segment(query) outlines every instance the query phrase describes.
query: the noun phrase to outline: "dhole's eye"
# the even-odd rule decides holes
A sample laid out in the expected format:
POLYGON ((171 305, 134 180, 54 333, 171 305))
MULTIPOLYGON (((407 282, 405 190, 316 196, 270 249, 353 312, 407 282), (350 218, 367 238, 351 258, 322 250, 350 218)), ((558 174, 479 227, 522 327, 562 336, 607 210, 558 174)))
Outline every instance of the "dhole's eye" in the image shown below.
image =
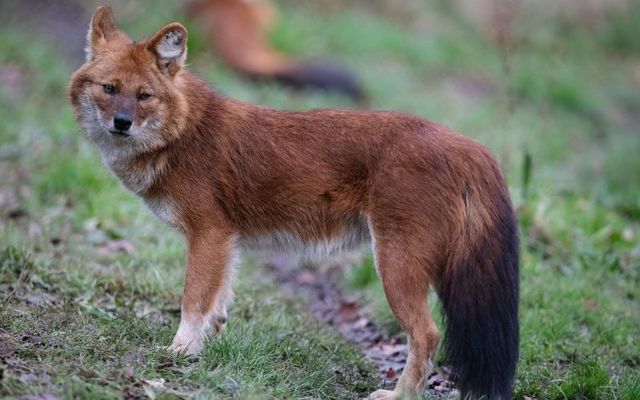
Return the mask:
POLYGON ((142 92, 138 94, 137 98, 139 101, 143 101, 147 99, 151 96, 150 94, 145 92, 142 92))
POLYGON ((103 89, 105 93, 110 94, 114 94, 115 92, 115 86, 108 84, 103 84, 103 89))

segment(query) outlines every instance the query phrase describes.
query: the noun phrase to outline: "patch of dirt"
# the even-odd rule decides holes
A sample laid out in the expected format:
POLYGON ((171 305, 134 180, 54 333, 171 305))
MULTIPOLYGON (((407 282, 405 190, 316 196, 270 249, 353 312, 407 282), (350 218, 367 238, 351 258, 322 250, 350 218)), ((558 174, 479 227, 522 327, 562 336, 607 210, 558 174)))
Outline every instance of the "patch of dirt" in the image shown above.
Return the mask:
POLYGON ((0 329, 0 361, 13 355, 19 348, 19 346, 17 342, 9 332, 1 328, 0 329))
MULTIPOLYGON (((337 330, 346 340, 358 346, 367 359, 377 365, 380 379, 384 388, 392 389, 399 378, 407 358, 407 347, 405 334, 390 334, 388 330, 372 321, 372 310, 370 306, 362 303, 357 297, 343 293, 340 283, 343 279, 344 264, 334 263, 321 266, 300 265, 285 255, 271 255, 264 263, 285 294, 302 299, 317 319, 337 330)), ((447 397, 454 394, 455 389, 450 369, 445 366, 436 367, 428 379, 426 393, 431 396, 440 397, 447 397)))
POLYGON ((30 395, 23 398, 23 400, 58 400, 58 397, 55 396, 51 394, 43 394, 39 395, 30 395))
POLYGON ((20 351, 37 347, 42 345, 41 338, 37 335, 24 334, 17 337, 0 327, 0 382, 5 376, 10 376, 25 384, 42 389, 43 393, 48 393, 37 396, 30 396, 24 397, 24 399, 51 400, 57 398, 49 393, 57 391, 50 375, 45 369, 38 366, 31 366, 23 360, 16 353, 20 351))

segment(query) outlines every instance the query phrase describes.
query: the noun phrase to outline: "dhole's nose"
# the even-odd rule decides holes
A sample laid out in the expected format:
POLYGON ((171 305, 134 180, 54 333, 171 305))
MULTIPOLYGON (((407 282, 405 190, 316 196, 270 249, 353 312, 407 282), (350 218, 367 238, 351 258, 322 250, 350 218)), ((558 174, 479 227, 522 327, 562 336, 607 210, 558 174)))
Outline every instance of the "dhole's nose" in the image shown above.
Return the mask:
POLYGON ((114 126, 117 130, 122 131, 127 131, 131 126, 133 121, 131 116, 127 114, 118 112, 114 117, 114 126))

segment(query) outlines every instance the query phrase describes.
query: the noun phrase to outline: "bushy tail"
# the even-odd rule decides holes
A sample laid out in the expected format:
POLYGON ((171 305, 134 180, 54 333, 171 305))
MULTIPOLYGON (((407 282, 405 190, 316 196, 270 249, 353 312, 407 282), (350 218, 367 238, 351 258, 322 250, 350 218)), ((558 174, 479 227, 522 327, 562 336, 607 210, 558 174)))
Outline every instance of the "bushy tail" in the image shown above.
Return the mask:
POLYGON ((482 228, 478 230, 478 225, 465 224, 459 240, 442 275, 440 294, 445 316, 445 331, 443 345, 446 362, 452 366, 457 377, 462 399, 510 399, 518 355, 519 343, 518 305, 519 297, 519 256, 517 227, 508 195, 505 190, 484 207, 485 211, 474 215, 485 214, 490 221, 481 222, 482 228))
POLYGON ((276 80, 286 85, 299 89, 331 91, 340 92, 350 97, 355 101, 366 101, 366 96, 363 89, 356 76, 349 70, 334 63, 324 62, 304 62, 276 73, 274 77, 276 80))

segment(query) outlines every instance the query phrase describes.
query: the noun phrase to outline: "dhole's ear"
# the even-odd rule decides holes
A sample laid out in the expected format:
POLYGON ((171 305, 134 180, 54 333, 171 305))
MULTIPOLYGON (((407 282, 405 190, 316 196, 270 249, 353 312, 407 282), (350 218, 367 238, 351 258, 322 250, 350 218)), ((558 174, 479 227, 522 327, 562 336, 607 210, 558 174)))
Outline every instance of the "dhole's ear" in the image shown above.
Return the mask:
POLYGON ((115 37, 119 31, 114 20, 111 8, 107 6, 99 6, 96 10, 92 18, 87 36, 86 57, 87 62, 92 61, 99 52, 107 46, 109 40, 115 37))
POLYGON ((156 33, 148 42, 147 49, 155 54, 158 67, 172 76, 183 67, 186 59, 187 50, 186 46, 187 40, 187 31, 185 27, 179 23, 175 22, 165 26, 156 33))

